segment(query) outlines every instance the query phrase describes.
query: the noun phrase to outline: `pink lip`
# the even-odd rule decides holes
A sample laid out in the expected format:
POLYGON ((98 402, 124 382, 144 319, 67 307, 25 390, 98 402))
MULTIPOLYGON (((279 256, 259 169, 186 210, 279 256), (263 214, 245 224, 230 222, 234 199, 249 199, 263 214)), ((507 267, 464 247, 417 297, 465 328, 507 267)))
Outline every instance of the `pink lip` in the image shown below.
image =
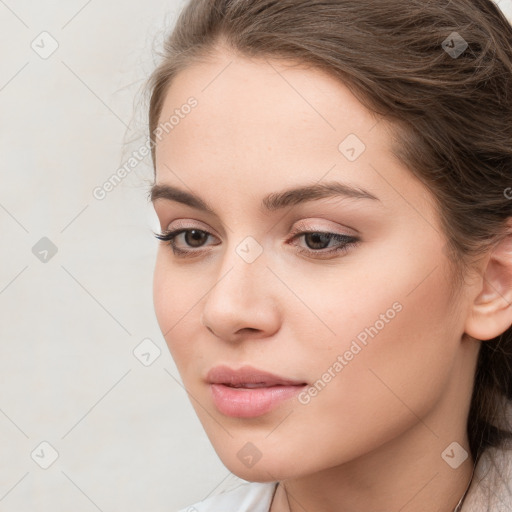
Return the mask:
POLYGON ((206 379, 210 384, 210 388, 215 406, 223 414, 234 417, 245 418, 257 417, 267 413, 276 407, 283 401, 296 395, 307 384, 300 381, 285 378, 247 366, 235 370, 225 366, 218 366, 211 369, 208 373, 206 379))

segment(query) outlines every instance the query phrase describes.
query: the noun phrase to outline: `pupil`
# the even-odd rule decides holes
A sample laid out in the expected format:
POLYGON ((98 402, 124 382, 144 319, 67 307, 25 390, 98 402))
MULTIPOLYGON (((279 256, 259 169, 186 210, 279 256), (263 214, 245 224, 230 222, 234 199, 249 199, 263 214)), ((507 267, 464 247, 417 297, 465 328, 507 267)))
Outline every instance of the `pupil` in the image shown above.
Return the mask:
MULTIPOLYGON (((313 241, 313 245, 318 243, 322 244, 326 244, 328 245, 330 239, 330 235, 329 234, 319 233, 310 233, 306 235, 306 240, 307 242, 308 238, 313 241)), ((309 243, 306 244, 311 248, 326 248, 324 247, 311 247, 309 243)))
MULTIPOLYGON (((194 246, 196 245, 194 242, 200 242, 205 241, 201 239, 204 238, 205 234, 204 232, 197 230, 192 230, 186 233, 187 244, 194 246), (193 242, 191 243, 190 242, 190 238, 192 238, 193 242)), ((201 245, 201 243, 197 244, 197 245, 201 245)))

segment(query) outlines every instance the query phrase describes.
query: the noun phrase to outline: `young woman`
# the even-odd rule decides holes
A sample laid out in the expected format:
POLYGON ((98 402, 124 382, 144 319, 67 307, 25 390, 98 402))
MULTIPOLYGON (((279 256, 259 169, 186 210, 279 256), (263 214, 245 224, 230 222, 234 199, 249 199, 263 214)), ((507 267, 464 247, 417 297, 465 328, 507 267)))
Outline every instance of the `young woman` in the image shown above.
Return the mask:
POLYGON ((492 0, 191 0, 165 43, 165 56, 149 81, 151 95, 149 119, 155 180, 150 194, 162 229, 154 277, 154 302, 158 321, 192 403, 218 455, 230 471, 251 483, 188 507, 188 511, 245 512, 399 512, 512 511, 510 402, 512 393, 512 27, 492 0))

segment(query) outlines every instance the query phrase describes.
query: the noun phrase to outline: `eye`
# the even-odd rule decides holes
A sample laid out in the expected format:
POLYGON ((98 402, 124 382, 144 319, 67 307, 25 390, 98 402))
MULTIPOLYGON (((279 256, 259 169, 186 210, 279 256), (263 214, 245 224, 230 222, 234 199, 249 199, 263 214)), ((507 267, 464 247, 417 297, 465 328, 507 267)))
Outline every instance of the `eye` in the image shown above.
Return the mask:
POLYGON ((298 247, 298 252, 315 257, 322 257, 335 255, 348 252, 348 250, 359 242, 358 238, 350 235, 335 233, 320 231, 305 231, 295 233, 292 240, 303 238, 308 248, 298 247), (326 250, 332 241, 336 242, 334 246, 326 250))
MULTIPOLYGON (((295 243, 290 244, 297 247, 299 253, 318 258, 328 257, 348 252, 350 248, 359 242, 358 238, 350 235, 320 231, 297 231, 293 233, 292 241, 304 238, 307 248, 299 246, 295 243), (334 247, 328 248, 332 241, 335 243, 334 247)), ((207 240, 214 235, 206 231, 194 228, 180 228, 178 229, 164 232, 159 234, 155 233, 156 238, 170 245, 175 255, 185 257, 204 252, 198 249, 202 248, 207 240), (182 239, 183 245, 180 247, 176 241, 183 235, 182 239)))
POLYGON ((186 229, 186 227, 174 230, 165 232, 158 234, 155 233, 156 238, 164 242, 167 242, 171 247, 175 255, 187 255, 197 251, 180 248, 175 240, 181 235, 184 235, 183 239, 187 247, 197 248, 201 247, 211 234, 206 231, 193 228, 186 229))

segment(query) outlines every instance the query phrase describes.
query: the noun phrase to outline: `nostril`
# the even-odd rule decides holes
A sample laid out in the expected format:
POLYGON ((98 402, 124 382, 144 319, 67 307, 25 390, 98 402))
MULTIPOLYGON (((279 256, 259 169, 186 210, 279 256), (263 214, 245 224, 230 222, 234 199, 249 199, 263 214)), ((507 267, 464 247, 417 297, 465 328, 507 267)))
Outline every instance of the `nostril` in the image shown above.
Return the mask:
POLYGON ((243 328, 238 331, 238 332, 242 332, 242 333, 247 331, 250 332, 257 332, 261 331, 259 329, 247 327, 248 328, 243 328))

